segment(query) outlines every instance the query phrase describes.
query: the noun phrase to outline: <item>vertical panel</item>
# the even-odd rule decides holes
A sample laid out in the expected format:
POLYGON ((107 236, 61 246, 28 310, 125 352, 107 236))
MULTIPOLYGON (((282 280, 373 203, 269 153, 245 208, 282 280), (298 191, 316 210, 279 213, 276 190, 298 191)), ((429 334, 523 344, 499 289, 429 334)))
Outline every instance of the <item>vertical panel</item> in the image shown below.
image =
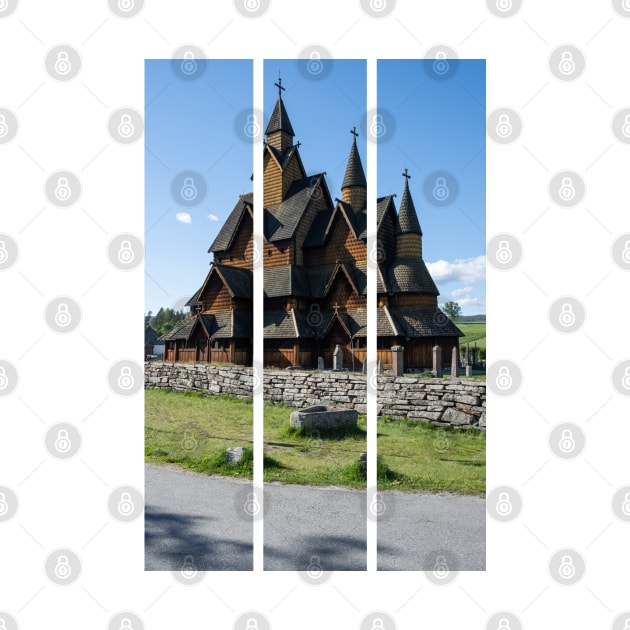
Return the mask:
POLYGON ((474 330, 485 352, 485 61, 448 59, 446 52, 426 60, 379 60, 378 65, 378 108, 371 120, 371 132, 378 142, 377 258, 379 267, 377 319, 377 355, 382 373, 378 376, 378 481, 380 506, 378 524, 378 569, 383 570, 429 570, 437 583, 445 583, 456 570, 479 570, 485 568, 485 358, 479 354, 467 377, 460 355, 460 337, 474 330))
POLYGON ((255 134, 251 60, 198 60, 194 51, 181 51, 180 59, 147 61, 145 69, 146 179, 145 249, 146 253, 145 317, 147 328, 145 415, 146 480, 145 485, 145 565, 147 570, 173 570, 185 584, 195 582, 198 570, 252 570, 252 520, 256 512, 251 482, 252 474, 252 279, 253 249, 252 146, 255 134))
POLYGON ((265 390, 265 500, 269 502, 265 514, 265 570, 298 570, 308 582, 322 583, 332 570, 364 570, 366 566, 365 460, 366 440, 366 376, 363 370, 367 354, 366 289, 366 217, 365 136, 360 127, 365 118, 366 66, 363 60, 332 60, 315 50, 300 60, 265 60, 264 77, 266 139, 263 162, 264 180, 264 244, 263 253, 265 285, 264 340, 265 390))

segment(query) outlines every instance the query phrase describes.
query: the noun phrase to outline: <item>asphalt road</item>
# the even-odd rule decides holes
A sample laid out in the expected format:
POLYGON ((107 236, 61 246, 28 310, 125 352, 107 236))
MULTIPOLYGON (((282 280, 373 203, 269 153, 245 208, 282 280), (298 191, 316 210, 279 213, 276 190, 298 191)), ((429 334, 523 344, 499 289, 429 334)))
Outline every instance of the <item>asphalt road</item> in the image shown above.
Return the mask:
MULTIPOLYGON (((191 556, 198 571, 229 570, 252 570, 252 523, 239 516, 235 507, 251 487, 250 482, 188 472, 172 467, 147 464, 145 482, 145 569, 179 571, 191 556)), ((307 571, 310 564, 317 563, 326 571, 365 570, 366 564, 365 491, 277 484, 265 484, 264 565, 265 570, 307 571)), ((385 507, 378 526, 378 570, 434 570, 438 555, 446 559, 450 570, 485 570, 485 499, 450 495, 411 494, 389 491, 378 494, 385 507)))

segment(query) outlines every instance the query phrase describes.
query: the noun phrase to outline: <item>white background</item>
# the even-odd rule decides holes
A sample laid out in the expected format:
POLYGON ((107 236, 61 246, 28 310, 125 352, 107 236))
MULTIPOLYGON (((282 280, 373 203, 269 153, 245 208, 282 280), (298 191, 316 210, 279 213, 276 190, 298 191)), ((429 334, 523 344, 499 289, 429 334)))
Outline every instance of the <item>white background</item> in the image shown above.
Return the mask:
POLYGON ((16 139, 0 148, 0 230, 18 241, 21 257, 11 269, 0 273, 0 357, 18 366, 19 388, 0 400, 0 483, 16 490, 21 504, 16 518, 0 525, 0 607, 18 620, 20 628, 104 628, 117 611, 133 610, 150 629, 229 627, 247 609, 265 613, 273 628, 357 628, 367 613, 382 609, 394 618, 398 627, 482 628, 497 610, 513 611, 527 628, 606 627, 629 605, 626 572, 630 559, 627 525, 616 518, 609 504, 616 489, 630 481, 627 469, 628 403, 611 385, 612 368, 627 357, 628 274, 613 263, 611 245, 628 227, 628 147, 617 141, 609 128, 614 113, 630 104, 627 68, 630 21, 616 13, 611 3, 527 2, 512 19, 496 18, 481 0, 402 2, 384 19, 368 17, 357 2, 300 3, 274 0, 263 17, 246 20, 230 2, 148 0, 141 14, 126 20, 113 15, 105 1, 21 2, 13 15, 0 20, 0 105, 16 112, 20 127, 16 139), (144 58, 168 58, 184 42, 199 45, 208 57, 295 58, 308 44, 322 44, 336 57, 384 58, 421 57, 436 43, 449 44, 461 58, 487 58, 487 111, 506 105, 520 113, 525 127, 518 141, 505 147, 487 140, 487 234, 511 233, 521 241, 525 254, 519 266, 508 273, 488 268, 488 358, 507 358, 521 366, 523 386, 510 398, 489 397, 487 489, 507 484, 523 495, 524 512, 512 523, 487 522, 487 572, 461 574, 447 587, 434 586, 422 573, 337 573, 322 587, 307 586, 295 573, 210 573, 196 586, 184 587, 169 573, 143 573, 143 522, 119 523, 107 513, 107 495, 119 485, 143 486, 143 392, 121 399, 107 387, 107 368, 120 359, 142 360, 143 270, 120 272, 106 258, 107 243, 120 232, 143 234, 143 145, 116 145, 107 134, 107 118, 123 105, 142 111, 144 58), (82 433, 83 449, 70 461, 55 460, 43 449, 45 428, 62 421, 74 423, 82 433), (80 202, 66 209, 51 206, 42 192, 47 175, 62 168, 76 172, 84 188, 80 202), (562 546, 576 548, 586 559, 586 575, 577 585, 563 588, 548 576, 548 558, 562 546), (43 573, 45 556, 58 547, 71 547, 81 556, 81 578, 66 588, 53 585, 43 573), (73 44, 82 54, 82 72, 68 83, 53 82, 44 69, 45 52, 59 43, 73 44), (586 435, 586 450, 573 461, 561 461, 546 446, 551 427, 566 420, 580 425, 586 435), (564 294, 578 298, 586 306, 586 323, 575 334, 561 335, 548 324, 550 303, 564 294), (78 300, 84 317, 73 334, 54 334, 43 321, 46 304, 60 294, 78 300), (552 202, 546 188, 554 172, 573 169, 586 180, 586 197, 578 206, 563 209, 552 202), (586 70, 575 82, 560 82, 548 71, 548 56, 564 42, 578 46, 586 56, 586 70))

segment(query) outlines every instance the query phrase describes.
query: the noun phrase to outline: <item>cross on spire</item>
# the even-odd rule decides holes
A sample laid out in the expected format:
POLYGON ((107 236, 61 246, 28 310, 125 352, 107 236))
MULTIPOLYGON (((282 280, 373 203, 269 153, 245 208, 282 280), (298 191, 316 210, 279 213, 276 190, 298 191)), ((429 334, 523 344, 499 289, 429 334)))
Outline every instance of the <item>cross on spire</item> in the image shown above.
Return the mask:
POLYGON ((277 83, 274 83, 274 86, 278 87, 278 98, 281 98, 281 92, 286 90, 285 89, 281 84, 281 79, 280 75, 277 83))
POLYGON ((359 135, 357 131, 356 133, 356 126, 354 126, 350 131, 351 134, 353 134, 355 140, 357 139, 355 138, 359 135))
POLYGON ((402 174, 406 179, 406 183, 408 183, 408 179, 412 177, 408 174, 408 170, 406 167, 404 171, 402 174))

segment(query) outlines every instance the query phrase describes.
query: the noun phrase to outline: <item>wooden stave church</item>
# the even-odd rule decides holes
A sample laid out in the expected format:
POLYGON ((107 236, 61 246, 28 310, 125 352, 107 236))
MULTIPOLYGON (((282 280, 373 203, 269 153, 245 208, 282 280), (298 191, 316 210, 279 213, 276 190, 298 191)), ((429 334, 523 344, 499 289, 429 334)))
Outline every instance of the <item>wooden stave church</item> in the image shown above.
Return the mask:
MULTIPOLYGON (((355 128, 339 199, 332 200, 324 173, 307 175, 282 97, 283 86, 278 81, 278 98, 265 132, 263 165, 264 213, 263 257, 264 267, 264 367, 316 367, 320 355, 326 368, 332 368, 332 354, 337 344, 343 349, 343 368, 360 370, 367 353, 367 182, 357 146, 355 128)), ((398 212, 392 195, 377 199, 377 358, 391 368, 391 346, 404 346, 404 369, 431 368, 433 345, 441 346, 443 359, 448 360, 462 333, 437 307, 438 291, 422 258, 422 233, 409 188, 409 176, 405 170, 404 190, 398 212)), ((166 361, 252 364, 252 273, 255 251, 253 240, 253 193, 241 195, 208 251, 215 257, 203 284, 188 302, 190 316, 160 338, 165 344, 166 361)))

